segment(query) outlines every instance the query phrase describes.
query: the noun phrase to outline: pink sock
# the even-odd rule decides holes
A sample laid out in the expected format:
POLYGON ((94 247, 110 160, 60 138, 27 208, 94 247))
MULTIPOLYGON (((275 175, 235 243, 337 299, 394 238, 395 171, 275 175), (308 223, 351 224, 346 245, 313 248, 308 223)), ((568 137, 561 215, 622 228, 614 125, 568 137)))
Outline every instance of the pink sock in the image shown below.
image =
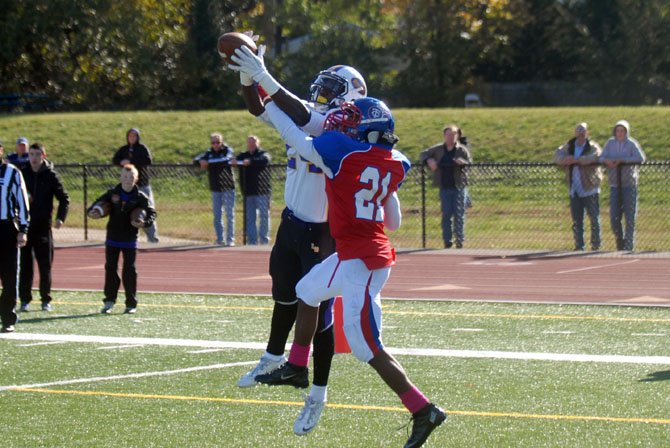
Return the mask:
POLYGON ((289 356, 288 362, 294 365, 302 367, 306 367, 308 364, 310 352, 311 345, 303 346, 305 345, 300 345, 294 342, 292 345, 289 356))
POLYGON ((420 410, 429 403, 429 400, 420 392, 416 386, 412 386, 412 388, 399 396, 404 406, 408 409, 410 413, 414 414, 420 410))

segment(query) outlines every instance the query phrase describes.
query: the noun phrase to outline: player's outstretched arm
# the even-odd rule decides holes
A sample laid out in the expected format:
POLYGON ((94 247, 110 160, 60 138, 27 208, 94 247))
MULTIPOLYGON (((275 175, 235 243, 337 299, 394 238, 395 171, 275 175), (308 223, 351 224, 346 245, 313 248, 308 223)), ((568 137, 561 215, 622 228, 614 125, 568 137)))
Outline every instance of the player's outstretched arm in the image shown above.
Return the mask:
POLYGON ((392 231, 397 230, 401 224, 402 216, 400 208, 400 204, 397 192, 394 191, 388 198, 384 205, 384 223, 385 227, 392 231))
MULTIPOLYGON (((236 50, 231 59, 236 64, 227 66, 232 70, 238 71, 245 74, 260 85, 271 97, 276 103, 278 107, 282 110, 299 126, 305 126, 309 121, 311 112, 305 104, 296 96, 292 93, 288 91, 272 77, 265 67, 263 57, 263 46, 259 46, 259 55, 254 54, 248 47, 242 46, 236 50)), ((253 112, 256 116, 260 115, 253 112)))
POLYGON ((254 116, 258 117, 264 113, 265 109, 259 95, 256 85, 252 83, 252 85, 242 85, 242 96, 245 103, 248 111, 254 116))
POLYGON ((316 150, 313 144, 313 138, 308 135, 300 129, 295 124, 273 101, 265 105, 269 118, 285 142, 290 146, 297 150, 300 155, 323 170, 326 175, 332 178, 332 172, 329 167, 325 164, 321 156, 316 150))

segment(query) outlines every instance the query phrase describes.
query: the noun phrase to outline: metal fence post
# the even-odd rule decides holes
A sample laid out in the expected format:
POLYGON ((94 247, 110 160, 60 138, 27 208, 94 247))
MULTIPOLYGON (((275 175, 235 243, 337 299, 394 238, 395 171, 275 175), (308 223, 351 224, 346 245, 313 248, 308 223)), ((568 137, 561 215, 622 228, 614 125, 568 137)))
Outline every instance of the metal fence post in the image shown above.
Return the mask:
POLYGON ((84 240, 87 241, 88 239, 88 217, 87 213, 88 205, 88 191, 87 166, 82 164, 83 180, 83 196, 84 206, 83 210, 84 216, 84 240))
POLYGON ((422 210, 421 214, 422 218, 421 217, 422 227, 422 248, 425 249, 426 247, 426 186, 425 165, 421 164, 421 210, 422 210))
POLYGON ((247 193, 246 178, 246 170, 244 166, 242 166, 239 171, 240 176, 242 203, 243 214, 242 218, 243 240, 242 239, 243 245, 247 245, 247 229, 246 225, 247 213, 247 206, 246 197, 247 193))

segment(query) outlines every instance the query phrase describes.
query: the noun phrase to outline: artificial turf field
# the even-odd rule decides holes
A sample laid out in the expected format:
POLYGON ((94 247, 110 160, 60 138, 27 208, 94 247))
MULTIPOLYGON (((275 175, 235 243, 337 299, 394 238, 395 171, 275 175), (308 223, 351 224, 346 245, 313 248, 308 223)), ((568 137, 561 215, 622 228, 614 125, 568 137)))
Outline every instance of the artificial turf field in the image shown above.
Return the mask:
MULTIPOLYGON (((141 294, 137 315, 123 315, 121 302, 110 316, 100 314, 100 292, 56 292, 55 312, 30 311, 21 315, 16 334, 0 336, 0 438, 7 447, 402 447, 408 435, 408 413, 370 367, 360 363, 350 354, 336 355, 331 374, 328 403, 318 427, 307 437, 292 434, 292 423, 302 407, 302 391, 293 388, 260 386, 242 390, 235 385, 237 379, 255 364, 266 343, 272 304, 270 298, 171 294, 141 294)), ((670 447, 670 312, 669 308, 399 301, 384 301, 383 340, 422 391, 449 412, 449 419, 432 434, 427 447, 670 447)))

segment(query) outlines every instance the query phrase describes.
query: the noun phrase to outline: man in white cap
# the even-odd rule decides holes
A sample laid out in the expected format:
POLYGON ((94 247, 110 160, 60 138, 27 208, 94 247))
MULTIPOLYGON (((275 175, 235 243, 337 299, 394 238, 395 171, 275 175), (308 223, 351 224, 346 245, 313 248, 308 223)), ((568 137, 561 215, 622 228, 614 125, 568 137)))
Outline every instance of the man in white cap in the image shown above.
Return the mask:
POLYGON ((20 170, 29 165, 29 150, 28 152, 29 143, 28 139, 25 137, 19 137, 16 142, 16 149, 14 153, 7 155, 8 162, 14 165, 20 170))
POLYGON ((584 236, 584 210, 588 214, 591 225, 591 250, 596 251, 600 249, 601 241, 599 198, 600 186, 603 176, 599 161, 602 150, 598 143, 588 138, 588 124, 584 122, 577 124, 575 128, 575 137, 571 139, 565 144, 557 149, 555 156, 555 163, 565 167, 566 177, 570 200, 570 207, 573 224, 572 226, 575 244, 574 250, 581 251, 585 249, 584 236))

